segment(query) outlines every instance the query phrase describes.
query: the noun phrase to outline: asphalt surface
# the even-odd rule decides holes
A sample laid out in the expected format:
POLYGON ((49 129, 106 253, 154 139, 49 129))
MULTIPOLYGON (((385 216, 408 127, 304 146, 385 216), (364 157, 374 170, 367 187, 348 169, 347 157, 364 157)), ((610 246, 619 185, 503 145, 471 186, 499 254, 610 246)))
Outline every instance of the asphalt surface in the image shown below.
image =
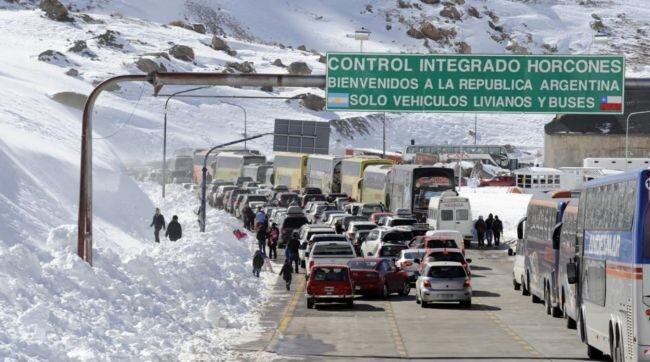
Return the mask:
POLYGON ((473 304, 471 309, 464 309, 456 304, 440 304, 424 309, 415 303, 414 287, 409 296, 401 297, 394 295, 387 300, 357 297, 353 310, 341 305, 322 305, 315 309, 307 309, 304 294, 304 274, 294 275, 291 292, 286 292, 283 280, 279 280, 272 294, 271 302, 266 305, 261 322, 264 331, 256 341, 235 346, 233 352, 239 352, 241 360, 397 360, 440 360, 461 361, 466 360, 495 361, 566 361, 587 360, 586 347, 579 342, 576 332, 565 327, 565 320, 546 315, 542 304, 533 304, 530 297, 525 297, 513 289, 511 276, 513 259, 503 250, 470 250, 466 254, 473 259, 472 268, 473 304))

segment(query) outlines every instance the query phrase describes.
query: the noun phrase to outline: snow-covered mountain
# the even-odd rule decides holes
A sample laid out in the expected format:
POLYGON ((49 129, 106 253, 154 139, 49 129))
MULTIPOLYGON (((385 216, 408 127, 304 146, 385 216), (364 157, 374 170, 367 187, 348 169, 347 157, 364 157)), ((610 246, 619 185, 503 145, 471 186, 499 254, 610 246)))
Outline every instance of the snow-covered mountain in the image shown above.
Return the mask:
MULTIPOLYGON (((124 294, 145 292, 126 288, 128 282, 155 275, 131 270, 132 259, 150 269, 174 256, 163 250, 151 257, 148 226, 151 212, 157 204, 179 213, 192 204, 155 199, 124 173, 124 162, 159 160, 162 150, 162 123, 165 99, 153 97, 149 84, 125 84, 101 96, 94 117, 94 176, 95 240, 99 253, 94 273, 89 273, 72 257, 76 224, 81 117, 80 105, 95 83, 110 76, 160 69, 169 71, 286 73, 289 63, 304 62, 314 75, 326 72, 321 57, 326 51, 357 51, 360 43, 345 36, 361 26, 371 30, 371 39, 364 43, 364 51, 393 52, 548 53, 624 53, 628 60, 628 77, 649 75, 650 5, 644 0, 444 0, 286 0, 278 1, 236 0, 62 0, 71 12, 56 22, 38 7, 40 0, 0 0, 0 217, 0 259, 8 261, 0 272, 0 304, 10 312, 0 314, 0 325, 11 326, 8 332, 0 331, 0 353, 17 350, 16 357, 45 358, 48 351, 62 351, 65 344, 54 344, 47 350, 48 333, 67 334, 79 321, 72 319, 44 332, 35 328, 42 354, 27 354, 36 347, 19 343, 35 336, 28 334, 10 335, 21 328, 21 319, 32 325, 60 320, 74 309, 74 302, 50 314, 45 312, 61 294, 72 295, 76 285, 58 277, 73 273, 89 295, 100 301, 91 306, 99 309, 105 295, 92 295, 106 273, 125 280, 112 286, 124 294), (609 33, 609 44, 593 44, 595 32, 609 33), (113 275, 113 265, 120 265, 128 276, 113 275), (38 271, 20 269, 23 258, 38 271), (54 285, 63 282, 63 290, 54 285)), ((244 132, 242 111, 222 100, 182 98, 169 103, 169 149, 206 146, 233 139, 244 132)), ((300 101, 283 98, 309 93, 324 96, 321 89, 242 89, 223 87, 200 90, 194 94, 211 95, 277 96, 283 99, 232 99, 227 101, 246 108, 248 134, 271 130, 275 117, 325 121, 366 115, 357 113, 336 113, 307 109, 300 101)), ((387 114, 387 148, 401 150, 412 138, 421 143, 471 142, 468 130, 474 127, 474 114, 387 114)), ((480 143, 505 143, 533 148, 543 146, 543 125, 551 119, 548 115, 478 115, 478 131, 480 143)), ((361 131, 347 132, 346 126, 334 129, 331 148, 338 151, 347 146, 378 147, 381 143, 381 117, 367 117, 361 131)), ((99 344, 80 349, 66 358, 88 359, 87 351, 101 351, 106 359, 113 355, 99 344)), ((227 232, 194 237, 198 240, 226 242, 227 232)), ((249 144, 269 154, 271 139, 262 139, 249 144)), ((218 298, 247 298, 249 308, 261 295, 234 294, 218 298)), ((124 321, 106 318, 95 321, 111 330, 124 321)), ((146 351, 155 354, 177 349, 163 347, 146 351)), ((243 260, 243 248, 219 256, 235 255, 243 260)), ((167 94, 185 88, 171 86, 163 91, 167 94)), ((205 278, 230 275, 228 270, 205 278)), ((196 290, 179 297, 190 299, 196 290)), ((200 308, 195 305, 188 308, 195 314, 200 308)))

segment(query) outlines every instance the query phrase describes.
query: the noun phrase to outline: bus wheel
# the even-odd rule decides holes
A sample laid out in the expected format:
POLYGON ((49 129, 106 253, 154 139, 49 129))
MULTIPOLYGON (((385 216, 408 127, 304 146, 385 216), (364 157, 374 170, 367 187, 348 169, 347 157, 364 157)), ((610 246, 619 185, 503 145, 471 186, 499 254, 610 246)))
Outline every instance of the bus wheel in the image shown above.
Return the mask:
POLYGON ((618 332, 616 336, 612 336, 610 340, 611 341, 610 346, 610 356, 612 360, 612 362, 624 362, 624 358, 623 347, 621 344, 620 335, 618 332))

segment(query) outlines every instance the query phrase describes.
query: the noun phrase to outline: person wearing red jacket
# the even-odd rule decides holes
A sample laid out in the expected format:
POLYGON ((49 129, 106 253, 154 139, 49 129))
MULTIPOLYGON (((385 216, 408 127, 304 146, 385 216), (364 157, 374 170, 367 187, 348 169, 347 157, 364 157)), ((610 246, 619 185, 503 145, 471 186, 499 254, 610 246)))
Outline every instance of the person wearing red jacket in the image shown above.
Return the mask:
POLYGON ((279 230, 276 223, 272 223, 272 225, 269 229, 267 233, 267 241, 269 248, 269 258, 273 259, 277 259, 277 249, 279 234, 279 230))

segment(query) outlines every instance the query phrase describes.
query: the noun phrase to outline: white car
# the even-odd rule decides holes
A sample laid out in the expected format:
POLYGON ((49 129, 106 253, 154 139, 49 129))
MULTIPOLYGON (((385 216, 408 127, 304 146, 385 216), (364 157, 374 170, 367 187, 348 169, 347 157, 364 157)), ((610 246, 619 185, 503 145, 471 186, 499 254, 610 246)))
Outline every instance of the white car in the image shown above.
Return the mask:
POLYGON ((428 262, 424 268, 422 273, 416 281, 416 303, 421 304, 422 308, 426 308, 429 303, 438 302, 460 302, 461 306, 466 307, 471 307, 472 292, 471 281, 465 269, 461 263, 453 262, 428 262))
POLYGON ((516 244, 514 252, 513 275, 513 286, 515 290, 519 290, 523 287, 522 295, 528 295, 528 291, 525 279, 525 256, 523 252, 523 248, 524 240, 518 240, 516 244))
POLYGON ((361 246, 362 256, 367 256, 374 257, 383 243, 387 243, 407 245, 413 237, 412 231, 410 229, 402 227, 396 227, 392 228, 383 226, 371 230, 366 239, 361 246))
POLYGON ((304 249, 299 250, 299 255, 302 267, 306 268, 307 262, 310 253, 316 243, 323 242, 341 241, 346 242, 350 241, 343 235, 335 234, 331 228, 328 228, 329 232, 322 232, 324 231, 314 233, 310 236, 306 244, 304 249))
POLYGON ((431 240, 453 240, 457 248, 462 250, 463 254, 465 254, 465 246, 463 236, 459 231, 453 230, 431 230, 426 232, 425 236, 430 237, 431 240))
POLYGON ((329 242, 318 242, 314 244, 310 253, 309 253, 307 265, 307 275, 314 265, 346 265, 349 260, 356 257, 353 246, 347 241, 333 241, 329 242))
POLYGON ((424 249, 406 249, 401 251, 399 257, 396 261, 395 264, 399 269, 407 273, 411 284, 414 284, 417 278, 415 272, 419 269, 420 265, 415 262, 415 258, 421 260, 425 254, 426 250, 424 249))

